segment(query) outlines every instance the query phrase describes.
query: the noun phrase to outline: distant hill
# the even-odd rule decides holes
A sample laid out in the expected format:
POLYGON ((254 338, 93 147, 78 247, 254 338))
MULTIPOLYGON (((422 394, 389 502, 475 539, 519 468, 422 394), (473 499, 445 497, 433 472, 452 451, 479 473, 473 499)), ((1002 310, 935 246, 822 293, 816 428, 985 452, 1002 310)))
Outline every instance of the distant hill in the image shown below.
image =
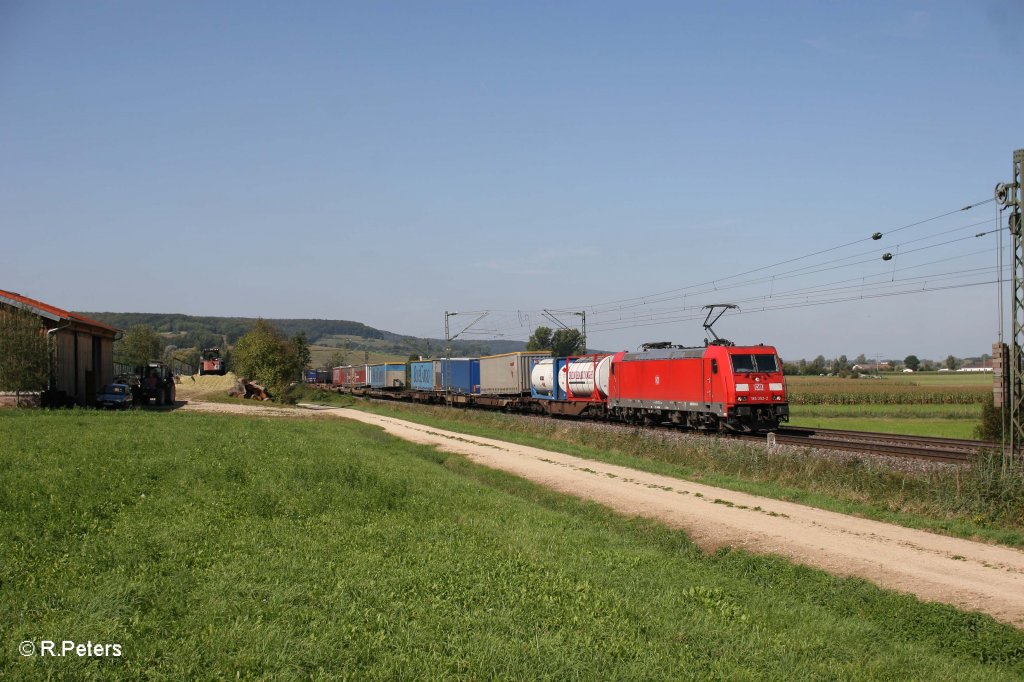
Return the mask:
MULTIPOLYGON (((300 332, 305 332, 308 342, 326 351, 337 349, 352 355, 354 361, 358 361, 357 356, 367 352, 395 356, 422 355, 426 357, 436 357, 444 353, 445 339, 420 338, 377 329, 358 322, 342 320, 312 319, 268 319, 286 335, 290 337, 300 332)), ((122 329, 137 325, 147 325, 159 332, 176 337, 174 343, 180 347, 200 348, 233 344, 253 327, 257 318, 192 316, 180 314, 95 312, 81 311, 81 314, 122 329)), ((525 342, 500 340, 457 340, 452 342, 453 354, 471 356, 506 353, 525 349, 525 342)))

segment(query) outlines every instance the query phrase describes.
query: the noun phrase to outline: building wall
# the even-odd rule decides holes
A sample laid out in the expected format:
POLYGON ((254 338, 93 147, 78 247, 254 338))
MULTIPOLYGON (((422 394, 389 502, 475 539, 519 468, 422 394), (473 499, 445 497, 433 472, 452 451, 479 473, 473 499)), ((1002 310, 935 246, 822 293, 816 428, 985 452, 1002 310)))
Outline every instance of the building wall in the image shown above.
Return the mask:
POLYGON ((113 382, 114 377, 113 364, 113 339, 105 337, 94 337, 100 344, 102 350, 101 363, 98 373, 99 379, 99 385, 102 386, 113 382))
POLYGON ((62 391, 78 403, 83 405, 91 403, 96 391, 104 385, 113 381, 113 339, 80 331, 73 331, 69 329, 56 332, 54 341, 56 348, 55 373, 56 391, 62 391))
POLYGON ((77 403, 82 404, 87 404, 90 393, 95 393, 95 388, 91 384, 94 380, 92 372, 93 367, 92 336, 81 332, 76 332, 76 350, 77 354, 76 373, 76 380, 74 396, 77 403), (91 380, 87 384, 87 377, 91 380))
POLYGON ((74 332, 62 330, 54 334, 54 343, 56 347, 55 374, 55 390, 64 392, 70 396, 75 396, 75 336, 74 332))

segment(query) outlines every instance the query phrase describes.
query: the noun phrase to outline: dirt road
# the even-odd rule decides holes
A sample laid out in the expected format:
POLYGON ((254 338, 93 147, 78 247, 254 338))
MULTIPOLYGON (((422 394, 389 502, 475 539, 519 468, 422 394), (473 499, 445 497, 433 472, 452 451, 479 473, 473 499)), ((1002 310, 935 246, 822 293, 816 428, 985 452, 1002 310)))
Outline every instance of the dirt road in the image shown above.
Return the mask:
POLYGON ((434 445, 488 467, 500 469, 570 495, 593 500, 625 514, 649 517, 683 529, 706 550, 729 544, 752 552, 774 554, 839 575, 859 576, 886 588, 984 613, 1024 629, 1024 551, 958 539, 747 494, 530 447, 448 431, 350 409, 322 409, 320 415, 333 415, 383 427, 386 432, 416 443, 434 445))

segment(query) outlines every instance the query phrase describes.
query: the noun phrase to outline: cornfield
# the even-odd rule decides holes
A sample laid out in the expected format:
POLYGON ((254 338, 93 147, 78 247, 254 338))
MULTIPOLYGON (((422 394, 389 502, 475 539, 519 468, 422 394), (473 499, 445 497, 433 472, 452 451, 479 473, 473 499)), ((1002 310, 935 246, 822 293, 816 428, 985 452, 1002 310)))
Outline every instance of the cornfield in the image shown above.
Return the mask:
POLYGON ((789 403, 797 405, 848 405, 863 404, 886 405, 919 405, 950 404, 954 405, 981 404, 992 391, 991 386, 979 385, 950 386, 946 387, 922 386, 909 383, 880 381, 860 379, 816 379, 809 380, 787 380, 789 403))

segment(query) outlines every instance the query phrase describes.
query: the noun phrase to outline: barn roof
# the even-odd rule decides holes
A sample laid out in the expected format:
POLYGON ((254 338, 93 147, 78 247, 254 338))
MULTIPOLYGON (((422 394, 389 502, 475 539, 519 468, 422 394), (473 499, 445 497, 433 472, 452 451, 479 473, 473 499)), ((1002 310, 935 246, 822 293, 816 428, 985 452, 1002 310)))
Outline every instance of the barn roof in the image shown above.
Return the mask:
POLYGON ((92 327, 114 333, 122 331, 117 328, 79 314, 27 297, 15 292, 0 290, 0 304, 5 304, 19 308, 26 309, 39 316, 57 322, 69 322, 92 327))

